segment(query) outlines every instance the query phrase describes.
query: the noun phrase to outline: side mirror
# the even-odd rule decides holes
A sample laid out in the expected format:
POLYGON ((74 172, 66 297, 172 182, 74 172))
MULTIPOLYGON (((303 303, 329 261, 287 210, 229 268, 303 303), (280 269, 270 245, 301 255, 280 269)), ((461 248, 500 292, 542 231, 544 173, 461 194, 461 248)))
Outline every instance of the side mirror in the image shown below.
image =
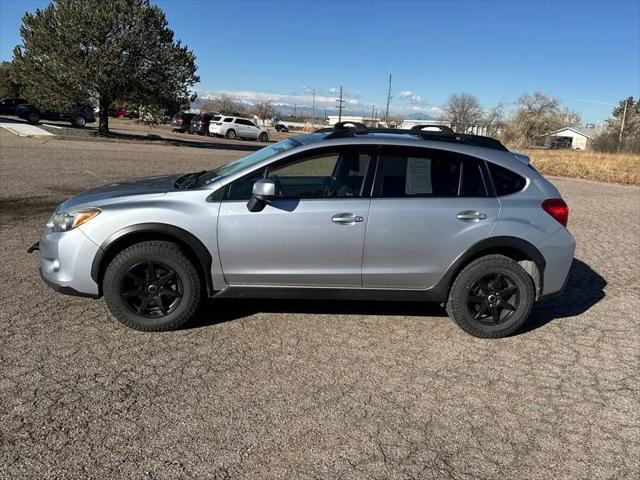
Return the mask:
POLYGON ((262 178, 255 182, 252 188, 252 195, 247 205, 248 210, 252 212, 258 212, 263 210, 267 202, 276 196, 276 185, 272 178, 262 178))

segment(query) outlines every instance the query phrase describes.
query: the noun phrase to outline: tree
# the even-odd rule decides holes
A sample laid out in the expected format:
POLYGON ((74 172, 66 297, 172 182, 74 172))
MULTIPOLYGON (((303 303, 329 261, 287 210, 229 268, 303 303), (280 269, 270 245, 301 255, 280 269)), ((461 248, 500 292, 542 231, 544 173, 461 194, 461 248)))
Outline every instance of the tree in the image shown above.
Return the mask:
POLYGON ((498 133, 503 126, 504 122, 504 104, 501 102, 484 113, 483 118, 483 122, 487 129, 487 135, 492 136, 497 136, 498 133))
POLYGON ((505 127, 503 141, 512 142, 522 146, 530 146, 541 142, 543 135, 566 126, 577 126, 582 122, 579 113, 566 109, 562 109, 559 99, 547 95, 537 90, 532 94, 525 93, 519 97, 516 103, 517 107, 515 113, 505 127))
POLYGON ((451 95, 443 107, 444 113, 444 117, 451 122, 451 126, 457 133, 466 133, 470 127, 479 123, 482 116, 482 109, 478 100, 475 96, 465 93, 451 95))
POLYGON ((257 102, 251 110, 251 113, 261 120, 265 120, 267 119, 277 117, 278 113, 277 109, 270 102, 266 101, 264 102, 257 102))
POLYGON ((611 152, 618 151, 637 154, 640 153, 640 100, 635 100, 632 96, 620 101, 618 105, 613 109, 611 117, 605 122, 605 126, 603 130, 594 140, 593 148, 600 151, 611 152), (625 107, 626 103, 626 116, 624 112, 625 107))
POLYGON ((20 93, 20 89, 18 84, 11 78, 12 72, 12 63, 4 61, 0 63, 0 98, 5 97, 15 98, 19 97, 20 93))
POLYGON ((243 116, 247 116, 248 112, 246 106, 241 101, 236 98, 223 93, 214 99, 207 102, 203 107, 203 111, 214 112, 220 113, 226 115, 243 116))
POLYGON ((198 81, 194 54, 175 40, 162 10, 147 0, 55 0, 44 9, 25 14, 20 30, 23 43, 14 49, 14 77, 21 86, 24 95, 39 106, 51 109, 65 109, 74 103, 97 102, 100 112, 99 132, 108 133, 108 109, 116 99, 154 109, 177 102, 184 103, 188 97, 188 89, 198 81))

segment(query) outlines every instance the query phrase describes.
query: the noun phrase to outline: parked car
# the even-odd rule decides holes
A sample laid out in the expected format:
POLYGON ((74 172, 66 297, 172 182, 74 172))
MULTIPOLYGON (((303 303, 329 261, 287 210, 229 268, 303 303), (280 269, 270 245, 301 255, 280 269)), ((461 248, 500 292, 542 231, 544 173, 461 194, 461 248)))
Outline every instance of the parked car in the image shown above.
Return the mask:
POLYGON ((574 255, 575 241, 567 229, 568 208, 557 189, 528 163, 526 155, 511 152, 498 141, 486 137, 456 134, 442 126, 440 131, 367 129, 364 125, 340 123, 333 128, 284 140, 210 171, 146 178, 114 183, 78 194, 59 205, 48 222, 39 242, 28 250, 40 250, 40 272, 45 282, 62 293, 103 298, 115 318, 131 328, 148 331, 175 329, 190 319, 203 298, 288 298, 432 301, 442 303, 456 324, 474 336, 496 338, 512 334, 523 325, 536 301, 562 292, 574 255))
POLYGON ((71 107, 68 111, 60 112, 47 110, 43 111, 34 105, 30 104, 21 104, 16 107, 16 114, 21 118, 25 119, 31 123, 38 123, 41 119, 50 120, 70 121, 73 126, 79 127, 83 127, 88 123, 95 123, 96 120, 93 107, 86 105, 78 105, 71 107))
POLYGON ((0 114, 6 114, 11 115, 15 114, 15 110, 18 105, 22 104, 27 103, 26 100, 21 99, 9 98, 2 98, 0 101, 0 114))
POLYGON ((112 117, 119 118, 128 118, 132 119, 139 118, 139 114, 136 112, 128 109, 124 107, 115 107, 108 110, 108 115, 112 117))
POLYGON ((276 124, 275 127, 274 127, 277 132, 289 132, 289 128, 286 125, 282 124, 276 124))
POLYGON ((191 120, 189 127, 189 133, 193 134, 204 135, 208 134, 209 128, 209 124, 214 115, 210 114, 200 114, 194 116, 191 120))
POLYGON ((173 116, 173 118, 171 123, 173 132, 179 132, 183 133, 188 131, 191 121, 196 114, 180 112, 173 116))
POLYGON ((269 140, 269 135, 266 128, 257 126, 252 120, 246 118, 229 116, 222 116, 220 119, 210 122, 209 131, 209 135, 220 136, 230 139, 240 138, 255 139, 265 142, 269 140))

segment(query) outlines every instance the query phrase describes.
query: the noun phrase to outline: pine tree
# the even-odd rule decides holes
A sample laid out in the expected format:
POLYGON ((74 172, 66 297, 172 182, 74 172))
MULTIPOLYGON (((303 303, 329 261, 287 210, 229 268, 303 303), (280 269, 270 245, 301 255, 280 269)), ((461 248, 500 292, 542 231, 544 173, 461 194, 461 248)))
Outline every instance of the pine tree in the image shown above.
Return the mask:
POLYGON ((39 106, 49 109, 65 109, 75 103, 88 102, 98 103, 100 113, 99 132, 108 133, 108 110, 115 100, 153 108, 162 108, 168 105, 187 102, 189 88, 198 82, 194 54, 174 38, 174 33, 169 28, 163 11, 146 0, 55 0, 44 9, 25 14, 20 30, 23 43, 14 49, 13 78, 21 87, 21 94, 39 106))

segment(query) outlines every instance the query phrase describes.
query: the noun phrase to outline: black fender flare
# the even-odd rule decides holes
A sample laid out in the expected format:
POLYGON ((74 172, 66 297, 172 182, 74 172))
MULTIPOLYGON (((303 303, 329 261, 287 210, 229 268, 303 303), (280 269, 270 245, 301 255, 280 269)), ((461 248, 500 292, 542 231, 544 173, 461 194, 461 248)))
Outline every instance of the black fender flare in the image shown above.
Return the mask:
POLYGON ((91 268, 91 277, 99 286, 105 267, 103 264, 105 257, 107 257, 110 249, 128 237, 135 235, 143 234, 151 236, 154 234, 159 234, 164 238, 172 238, 189 248, 196 258, 198 262, 204 278, 209 296, 213 294, 213 283, 211 274, 212 258, 210 252, 202 242, 195 236, 186 230, 169 224, 157 223, 141 223, 125 227, 109 236, 100 246, 93 260, 91 268))
POLYGON ((439 282, 431 288, 438 294, 436 296, 446 300, 450 288, 458 273, 469 263, 479 257, 485 252, 488 254, 494 252, 498 253, 502 249, 517 250, 533 261, 538 269, 539 275, 539 291, 543 292, 543 285, 544 273, 546 266, 546 260, 537 247, 527 241, 517 237, 507 236, 497 236, 483 239, 474 244, 458 257, 449 267, 439 282))

